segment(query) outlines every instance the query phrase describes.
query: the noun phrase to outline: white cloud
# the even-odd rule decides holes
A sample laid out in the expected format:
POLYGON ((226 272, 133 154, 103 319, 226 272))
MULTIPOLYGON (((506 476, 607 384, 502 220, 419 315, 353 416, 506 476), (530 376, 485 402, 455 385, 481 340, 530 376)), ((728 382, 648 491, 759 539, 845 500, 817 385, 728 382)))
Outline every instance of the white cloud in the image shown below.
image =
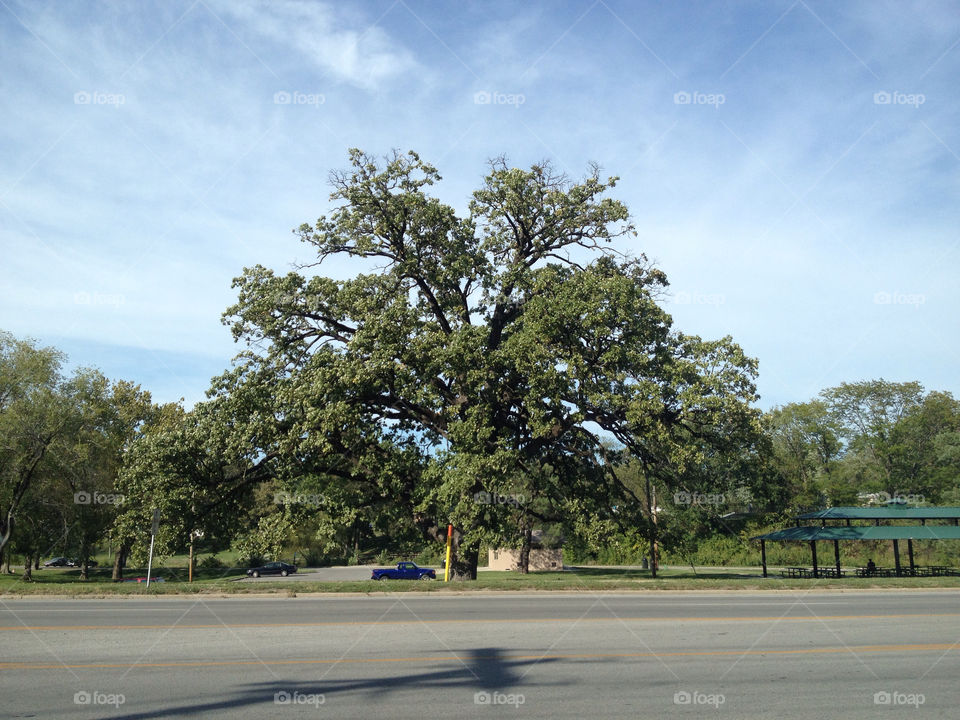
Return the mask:
POLYGON ((367 90, 376 89, 394 77, 416 70, 417 64, 410 51, 398 44, 382 28, 353 19, 356 27, 349 28, 331 7, 319 3, 288 0, 267 3, 254 0, 247 2, 228 1, 210 4, 213 10, 225 18, 234 18, 242 22, 246 33, 260 36, 286 48, 294 48, 324 74, 330 74, 336 79, 367 90))

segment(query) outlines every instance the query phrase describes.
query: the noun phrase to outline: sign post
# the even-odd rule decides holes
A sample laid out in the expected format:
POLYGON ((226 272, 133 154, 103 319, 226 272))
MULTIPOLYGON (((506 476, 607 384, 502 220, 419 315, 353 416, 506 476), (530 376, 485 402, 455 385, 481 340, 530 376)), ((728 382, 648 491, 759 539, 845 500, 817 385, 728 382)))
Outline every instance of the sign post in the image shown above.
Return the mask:
POLYGON ((153 519, 151 533, 151 540, 148 561, 148 571, 146 587, 149 588, 151 580, 152 562, 152 558, 153 554, 155 537, 158 532, 159 526, 159 509, 154 508, 153 515, 153 519))

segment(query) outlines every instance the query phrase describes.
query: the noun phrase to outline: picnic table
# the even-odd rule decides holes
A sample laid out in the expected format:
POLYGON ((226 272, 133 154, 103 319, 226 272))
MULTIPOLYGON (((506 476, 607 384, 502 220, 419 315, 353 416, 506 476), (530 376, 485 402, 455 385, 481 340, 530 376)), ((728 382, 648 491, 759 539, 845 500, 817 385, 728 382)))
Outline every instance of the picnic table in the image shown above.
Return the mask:
POLYGON ((813 568, 801 567, 786 567, 781 570, 781 576, 787 578, 838 577, 845 577, 846 571, 841 569, 839 572, 835 567, 818 567, 815 572, 813 568))
POLYGON ((858 567, 855 574, 859 577, 893 577, 897 576, 906 577, 928 577, 958 575, 960 572, 948 566, 916 566, 912 568, 908 567, 901 567, 898 572, 896 568, 891 568, 877 567, 872 570, 866 567, 858 567))
POLYGON ((896 570, 892 568, 884 568, 879 566, 874 568, 862 567, 858 567, 855 574, 859 577, 892 577, 896 575, 896 570))
POLYGON ((799 578, 804 576, 803 574, 806 570, 806 568, 800 567, 786 567, 781 570, 781 576, 787 578, 799 578))

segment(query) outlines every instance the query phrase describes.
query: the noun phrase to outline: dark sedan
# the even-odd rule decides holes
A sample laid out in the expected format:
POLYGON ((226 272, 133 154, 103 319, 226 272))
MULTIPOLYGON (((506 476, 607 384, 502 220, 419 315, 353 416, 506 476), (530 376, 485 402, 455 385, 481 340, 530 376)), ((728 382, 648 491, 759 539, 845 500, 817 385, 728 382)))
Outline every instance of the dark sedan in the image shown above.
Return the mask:
POLYGON ((67 558, 63 557, 56 557, 47 561, 42 565, 45 567, 75 567, 75 563, 67 558))
POLYGON ((296 566, 282 562, 276 561, 255 568, 251 568, 246 571, 247 576, 255 578, 265 575, 280 575, 285 577, 297 571, 296 566))

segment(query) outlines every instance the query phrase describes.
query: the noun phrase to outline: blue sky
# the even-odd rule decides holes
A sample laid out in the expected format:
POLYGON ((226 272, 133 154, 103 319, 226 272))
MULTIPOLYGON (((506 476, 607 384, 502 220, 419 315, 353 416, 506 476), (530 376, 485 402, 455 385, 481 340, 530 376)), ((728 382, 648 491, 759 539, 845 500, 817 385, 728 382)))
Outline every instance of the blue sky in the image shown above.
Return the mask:
MULTIPOLYGON (((279 2, 51 3, 0 1, 0 158, 0 328, 65 349, 73 365, 96 365, 110 377, 138 381, 160 401, 197 401, 238 350, 219 316, 235 300, 230 280, 257 262, 282 272, 312 256, 289 230, 330 210, 328 172, 346 166, 349 146, 375 153, 415 149, 445 176, 436 194, 462 212, 492 157, 503 154, 518 167, 547 159, 575 178, 593 161, 622 179, 614 194, 629 206, 639 233, 619 248, 651 257, 667 274, 672 286, 666 304, 680 330, 710 338, 731 334, 760 364, 761 407, 808 399, 828 385, 879 377, 960 393, 960 272, 960 90, 960 14, 953 3, 865 2, 645 3, 604 1, 559 3, 279 2)), ((357 270, 345 262, 327 271, 345 277, 357 270)))

